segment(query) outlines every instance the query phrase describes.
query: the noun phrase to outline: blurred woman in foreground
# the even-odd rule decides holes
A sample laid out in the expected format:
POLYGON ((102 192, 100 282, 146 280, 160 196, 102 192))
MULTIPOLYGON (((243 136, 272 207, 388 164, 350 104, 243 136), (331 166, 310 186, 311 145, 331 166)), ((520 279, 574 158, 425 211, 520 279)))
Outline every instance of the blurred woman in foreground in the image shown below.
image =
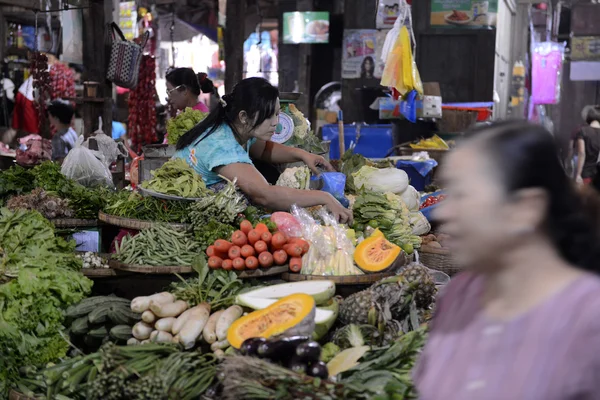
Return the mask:
POLYGON ((480 130, 449 156, 443 172, 449 196, 438 208, 438 217, 452 238, 451 248, 465 271, 453 279, 439 298, 429 339, 415 373, 416 384, 422 400, 543 400, 600 399, 600 278, 596 275, 600 264, 598 232, 593 213, 587 213, 583 203, 562 168, 553 137, 540 126, 519 122, 493 124, 480 130))

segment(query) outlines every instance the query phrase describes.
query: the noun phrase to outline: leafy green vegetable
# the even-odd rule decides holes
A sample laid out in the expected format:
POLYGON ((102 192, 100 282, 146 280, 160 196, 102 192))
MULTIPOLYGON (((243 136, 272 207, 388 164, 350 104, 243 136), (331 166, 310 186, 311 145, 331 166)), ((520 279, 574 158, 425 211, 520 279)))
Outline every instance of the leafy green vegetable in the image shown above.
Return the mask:
POLYGON ((195 239, 198 243, 202 251, 204 251, 218 239, 229 238, 236 229, 234 226, 220 222, 216 220, 212 219, 206 225, 194 226, 195 239))
POLYGON ((153 179, 143 182, 141 186, 145 189, 149 189, 164 194, 184 197, 197 198, 206 194, 207 189, 202 177, 198 174, 189 166, 185 160, 179 159, 173 159, 168 161, 162 166, 156 170, 152 171, 153 179))
POLYGON ((124 190, 110 196, 104 207, 104 211, 109 214, 121 217, 160 222, 183 223, 188 221, 189 208, 190 202, 184 200, 180 201, 174 200, 164 200, 153 197, 144 197, 137 193, 124 190))
POLYGON ((15 165, 8 169, 0 172, 0 202, 5 201, 11 196, 27 193, 34 189, 34 176, 30 170, 17 165, 15 165))
POLYGON ((181 136, 190 130, 205 118, 208 114, 198 110, 194 110, 188 106, 186 109, 174 118, 170 119, 167 123, 167 134, 168 132, 167 140, 169 145, 175 145, 181 136))
POLYGON ((217 270, 210 270, 206 262, 206 258, 203 253, 198 259, 198 263, 195 267, 198 277, 186 280, 180 277, 181 282, 175 282, 171 284, 170 291, 178 299, 187 301, 191 307, 204 302, 209 302, 213 311, 228 307, 234 304, 236 296, 244 291, 249 289, 251 285, 240 280, 233 271, 217 270))
POLYGON ((69 346, 63 336, 63 311, 70 305, 80 301, 91 290, 92 282, 78 272, 81 267, 81 260, 74 255, 75 244, 56 237, 51 223, 37 212, 19 210, 12 212, 3 208, 0 212, 0 274, 9 273, 13 279, 0 285, 0 398, 6 398, 8 389, 18 381, 18 369, 23 366, 40 366, 65 356, 69 346))
POLYGON ((227 182, 226 187, 217 193, 210 193, 191 204, 189 212, 189 217, 195 228, 200 227, 208 223, 212 220, 227 224, 231 224, 235 221, 239 214, 243 212, 247 207, 245 197, 236 190, 235 182, 227 182))
POLYGON ((354 229, 371 225, 375 222, 388 240, 393 243, 402 246, 409 243, 415 247, 419 247, 421 243, 421 238, 413 234, 411 225, 410 212, 399 196, 392 193, 383 194, 363 189, 357 196, 353 206, 353 213, 355 221, 354 229))

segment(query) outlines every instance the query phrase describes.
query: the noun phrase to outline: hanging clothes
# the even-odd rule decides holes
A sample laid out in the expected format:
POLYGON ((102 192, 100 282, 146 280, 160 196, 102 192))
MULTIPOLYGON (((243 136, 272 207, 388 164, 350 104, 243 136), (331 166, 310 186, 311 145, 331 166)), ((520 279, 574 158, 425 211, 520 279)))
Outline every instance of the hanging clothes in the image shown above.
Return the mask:
POLYGON ((38 124, 39 124, 38 113, 34 102, 33 87, 33 77, 31 76, 20 86, 15 99, 15 105, 13 113, 12 126, 14 130, 21 130, 30 133, 38 133, 39 129, 38 124))

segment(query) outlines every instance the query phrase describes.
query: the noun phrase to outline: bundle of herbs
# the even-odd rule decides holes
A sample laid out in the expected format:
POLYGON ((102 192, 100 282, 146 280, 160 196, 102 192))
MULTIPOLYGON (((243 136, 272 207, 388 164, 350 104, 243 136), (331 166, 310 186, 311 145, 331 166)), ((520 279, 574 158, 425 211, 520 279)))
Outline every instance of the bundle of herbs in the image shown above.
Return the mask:
POLYGON ((198 257, 199 262, 195 268, 199 276, 186 280, 179 276, 180 282, 175 282, 171 284, 170 291, 178 300, 185 300, 191 307, 203 303, 210 303, 213 311, 226 308, 234 304, 237 296, 253 286, 239 279, 236 273, 232 271, 218 270, 209 270, 204 254, 198 257))
POLYGON ((212 220, 226 224, 233 224, 239 214, 243 212, 247 206, 246 198, 236 190, 235 182, 227 181, 225 187, 218 192, 209 193, 202 198, 192 203, 190 207, 189 214, 190 220, 196 228, 208 223, 212 220))
POLYGON ((43 400, 58 399, 119 400, 123 399, 138 400, 188 400, 200 398, 216 380, 216 357, 211 354, 202 355, 198 352, 183 352, 173 345, 149 344, 138 346, 117 346, 108 342, 98 352, 85 356, 78 356, 49 367, 39 372, 26 370, 19 383, 18 387, 23 394, 43 400))
POLYGON ((176 223, 184 223, 188 220, 189 206, 190 202, 186 201, 164 200, 153 197, 144 197, 137 193, 124 190, 111 195, 102 210, 108 214, 120 217, 150 221, 176 223))

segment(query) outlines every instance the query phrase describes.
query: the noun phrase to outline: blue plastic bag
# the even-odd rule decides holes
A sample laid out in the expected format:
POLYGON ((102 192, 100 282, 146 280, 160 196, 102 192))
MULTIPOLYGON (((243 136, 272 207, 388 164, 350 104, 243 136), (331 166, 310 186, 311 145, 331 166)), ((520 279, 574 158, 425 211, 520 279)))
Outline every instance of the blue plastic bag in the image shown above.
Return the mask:
POLYGON ((335 198, 345 207, 349 207, 349 200, 345 197, 344 192, 346 181, 346 177, 343 173, 335 172, 323 172, 319 178, 323 181, 323 186, 321 190, 325 191, 331 194, 335 198))

